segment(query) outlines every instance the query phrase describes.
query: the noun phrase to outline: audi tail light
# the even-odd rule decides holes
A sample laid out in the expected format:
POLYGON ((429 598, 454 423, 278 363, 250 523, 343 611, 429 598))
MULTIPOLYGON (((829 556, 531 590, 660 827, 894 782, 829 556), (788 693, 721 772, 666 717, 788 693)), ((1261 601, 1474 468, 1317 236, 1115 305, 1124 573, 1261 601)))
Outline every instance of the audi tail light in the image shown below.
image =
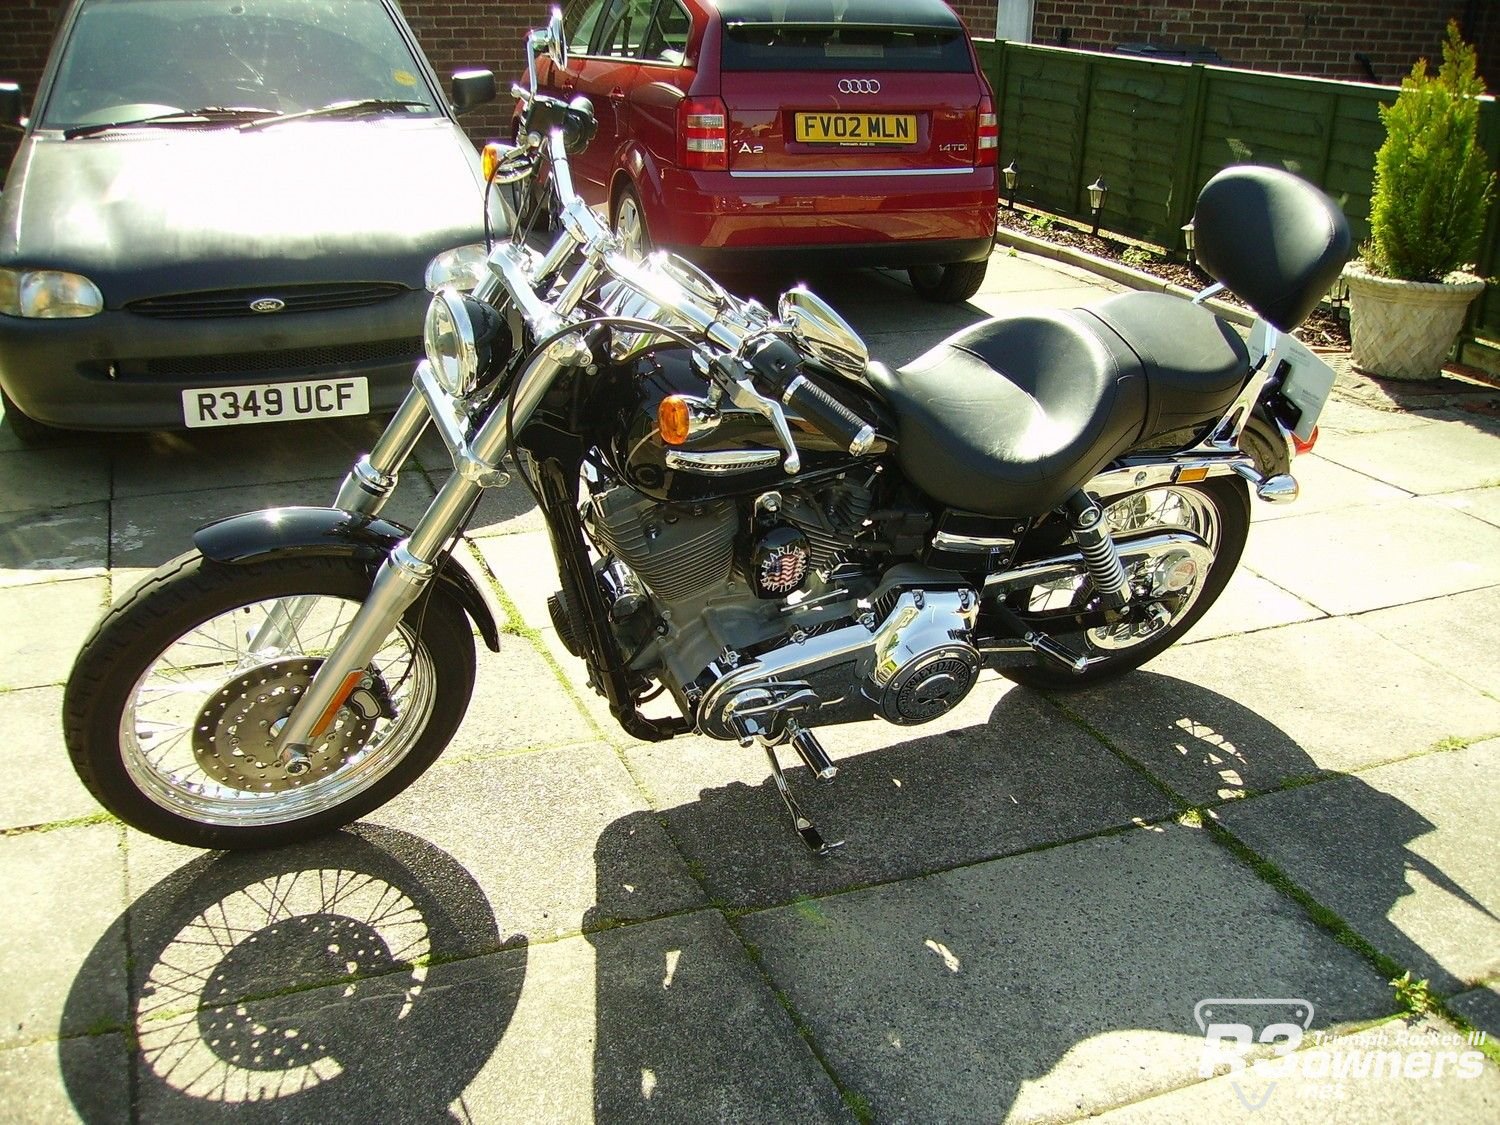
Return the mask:
POLYGON ((977 113, 975 160, 976 166, 995 166, 998 162, 999 127, 997 114, 992 96, 987 93, 981 96, 977 113))
POLYGON ((718 97, 695 97, 685 99, 678 108, 678 129, 681 140, 680 163, 683 168, 711 171, 727 170, 728 112, 725 103, 718 97))

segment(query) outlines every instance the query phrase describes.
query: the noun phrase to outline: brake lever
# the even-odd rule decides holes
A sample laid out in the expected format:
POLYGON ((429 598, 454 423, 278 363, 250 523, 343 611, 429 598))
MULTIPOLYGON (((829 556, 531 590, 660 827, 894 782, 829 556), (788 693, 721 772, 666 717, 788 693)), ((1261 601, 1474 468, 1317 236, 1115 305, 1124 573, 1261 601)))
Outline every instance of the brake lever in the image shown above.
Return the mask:
POLYGON ((760 394, 753 385, 748 375, 729 375, 726 380, 731 400, 735 405, 759 414, 770 422, 786 453, 782 466, 787 475, 796 475, 800 470, 800 458, 781 404, 774 399, 760 394))

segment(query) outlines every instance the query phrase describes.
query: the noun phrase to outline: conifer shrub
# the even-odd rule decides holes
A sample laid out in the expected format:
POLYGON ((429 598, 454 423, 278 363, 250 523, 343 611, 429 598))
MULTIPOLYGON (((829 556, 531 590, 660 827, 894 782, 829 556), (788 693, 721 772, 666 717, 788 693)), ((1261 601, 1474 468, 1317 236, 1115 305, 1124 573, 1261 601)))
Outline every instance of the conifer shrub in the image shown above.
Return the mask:
POLYGON ((1443 49, 1443 62, 1436 75, 1429 74, 1427 59, 1419 60, 1405 79, 1394 103, 1379 110, 1387 135, 1376 156, 1370 218, 1371 240, 1361 254, 1371 271, 1395 279, 1430 282, 1440 281, 1474 261, 1495 179, 1478 137, 1480 100, 1485 87, 1477 72, 1476 51, 1461 38, 1456 22, 1450 21, 1443 49))

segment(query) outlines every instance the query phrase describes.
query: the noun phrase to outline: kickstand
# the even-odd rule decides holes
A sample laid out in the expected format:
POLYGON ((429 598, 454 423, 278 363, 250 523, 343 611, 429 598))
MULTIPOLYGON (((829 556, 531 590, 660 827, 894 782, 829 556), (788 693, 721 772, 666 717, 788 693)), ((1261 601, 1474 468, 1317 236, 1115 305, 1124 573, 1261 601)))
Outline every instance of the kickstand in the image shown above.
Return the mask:
POLYGON ((794 822, 795 829, 804 843, 815 855, 826 856, 844 844, 842 840, 827 844, 815 825, 802 809, 791 792, 774 747, 768 742, 761 740, 761 744, 768 758, 776 787, 794 822))

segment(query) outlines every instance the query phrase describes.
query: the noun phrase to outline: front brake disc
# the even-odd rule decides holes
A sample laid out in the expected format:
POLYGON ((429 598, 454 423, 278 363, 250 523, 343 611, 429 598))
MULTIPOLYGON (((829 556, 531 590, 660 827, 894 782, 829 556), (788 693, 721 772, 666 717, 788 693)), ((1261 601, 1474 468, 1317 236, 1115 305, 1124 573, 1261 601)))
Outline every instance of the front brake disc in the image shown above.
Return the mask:
POLYGON ((291 713, 323 661, 297 657, 273 661, 255 668, 223 685, 206 703, 195 722, 192 743, 198 766, 216 783, 242 791, 275 793, 307 784, 334 772, 369 739, 382 708, 342 707, 329 731, 307 749, 310 769, 299 775, 290 775, 280 761, 275 742, 280 722, 291 713))

